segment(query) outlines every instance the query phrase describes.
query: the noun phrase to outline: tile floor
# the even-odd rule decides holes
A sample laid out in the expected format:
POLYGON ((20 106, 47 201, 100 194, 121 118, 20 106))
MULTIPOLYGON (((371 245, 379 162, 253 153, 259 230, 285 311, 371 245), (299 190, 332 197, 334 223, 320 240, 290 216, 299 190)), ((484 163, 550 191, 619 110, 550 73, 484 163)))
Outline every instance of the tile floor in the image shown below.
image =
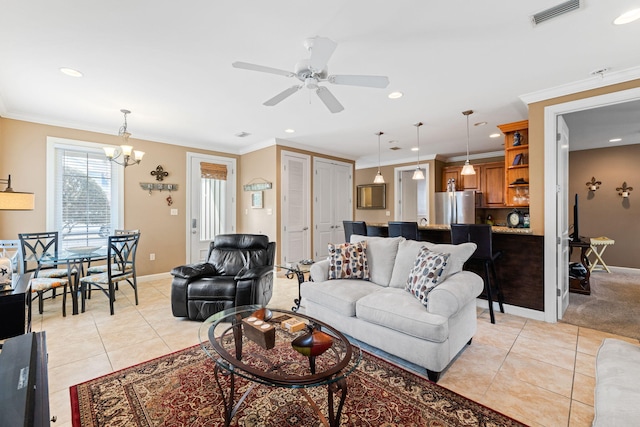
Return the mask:
MULTIPOLYGON (((498 313, 495 326, 490 323, 488 311, 478 309, 478 331, 472 342, 441 376, 440 385, 532 426, 590 426, 593 414, 594 365, 596 352, 603 338, 613 335, 563 323, 553 324, 498 313)), ((46 301, 44 314, 34 316, 33 331, 46 331, 49 360, 49 382, 51 414, 57 417, 56 427, 71 426, 69 395, 70 386, 197 343, 200 323, 172 317, 170 307, 170 279, 139 282, 139 306, 134 306, 132 288, 123 285, 118 292, 114 316, 110 316, 106 296, 96 292, 87 304, 87 311, 81 315, 61 317, 61 298, 46 301)), ((297 292, 297 280, 278 277, 271 306, 289 309, 297 292)), ((622 338, 637 344, 637 340, 622 338)))

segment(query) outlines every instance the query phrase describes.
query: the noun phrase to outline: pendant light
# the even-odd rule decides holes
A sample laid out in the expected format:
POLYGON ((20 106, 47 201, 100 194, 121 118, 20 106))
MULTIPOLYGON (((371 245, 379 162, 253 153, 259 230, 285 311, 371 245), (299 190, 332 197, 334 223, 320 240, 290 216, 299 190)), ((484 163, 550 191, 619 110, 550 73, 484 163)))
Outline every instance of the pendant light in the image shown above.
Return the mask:
POLYGON ((417 132, 417 144, 418 152, 417 167, 412 177, 413 180, 421 180, 425 179, 424 173, 423 172, 421 168, 420 170, 419 157, 420 152, 419 137, 419 128, 423 125, 422 121, 417 123, 413 125, 416 126, 417 132))
POLYGON ((381 174, 380 167, 380 152, 381 148, 380 141, 380 137, 385 133, 381 131, 375 134, 378 136, 378 155, 379 159, 378 164, 378 170, 376 175, 374 179, 374 184, 381 184, 385 183, 383 175, 381 174))
POLYGON ((469 115, 473 114, 473 110, 468 110, 461 113, 466 116, 467 124, 467 158, 460 175, 475 175, 476 173, 473 167, 469 161, 469 138, 470 140, 469 133, 469 115))

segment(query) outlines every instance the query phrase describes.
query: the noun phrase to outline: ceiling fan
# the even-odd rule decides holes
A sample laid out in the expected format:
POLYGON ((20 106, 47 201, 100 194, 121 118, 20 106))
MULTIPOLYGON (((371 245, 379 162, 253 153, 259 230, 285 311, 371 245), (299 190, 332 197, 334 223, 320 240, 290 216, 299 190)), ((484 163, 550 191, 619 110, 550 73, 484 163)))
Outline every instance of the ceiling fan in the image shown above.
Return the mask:
POLYGON ((332 113, 341 112, 344 108, 327 87, 318 85, 322 82, 328 82, 332 84, 382 88, 388 87, 389 81, 387 76, 352 75, 328 75, 327 64, 331 56, 337 47, 337 43, 326 37, 313 37, 305 40, 304 45, 311 54, 309 58, 301 60, 296 64, 293 72, 244 62, 235 62, 231 65, 236 68, 269 73, 296 78, 302 83, 290 87, 262 104, 266 106, 274 106, 304 87, 315 91, 319 98, 332 113))

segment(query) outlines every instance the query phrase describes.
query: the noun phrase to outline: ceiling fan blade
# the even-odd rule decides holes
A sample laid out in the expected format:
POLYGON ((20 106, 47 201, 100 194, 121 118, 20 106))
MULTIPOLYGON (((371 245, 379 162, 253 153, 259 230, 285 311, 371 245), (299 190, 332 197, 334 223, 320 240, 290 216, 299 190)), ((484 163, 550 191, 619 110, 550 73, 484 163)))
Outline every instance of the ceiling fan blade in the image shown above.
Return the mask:
POLYGON ((301 88, 302 88, 302 85, 295 85, 291 87, 278 94, 272 98, 264 102, 263 105, 268 106, 274 106, 295 93, 301 88))
POLYGON ((326 87, 319 87, 316 91, 317 95, 329 110, 333 113, 337 113, 345 109, 338 100, 334 96, 326 87))
POLYGON ((379 88, 386 88, 389 83, 388 77, 384 76, 376 76, 354 75, 330 75, 327 79, 330 83, 342 85, 348 85, 368 87, 379 88))
POLYGON ((287 77, 291 77, 294 76, 294 73, 289 71, 253 64, 244 62, 233 62, 232 65, 234 68, 238 68, 243 69, 254 71, 270 73, 280 75, 287 77))
POLYGON ((309 61, 309 67, 314 71, 319 72, 325 69, 330 58, 337 47, 337 43, 328 38, 322 37, 316 37, 311 40, 311 55, 309 61))

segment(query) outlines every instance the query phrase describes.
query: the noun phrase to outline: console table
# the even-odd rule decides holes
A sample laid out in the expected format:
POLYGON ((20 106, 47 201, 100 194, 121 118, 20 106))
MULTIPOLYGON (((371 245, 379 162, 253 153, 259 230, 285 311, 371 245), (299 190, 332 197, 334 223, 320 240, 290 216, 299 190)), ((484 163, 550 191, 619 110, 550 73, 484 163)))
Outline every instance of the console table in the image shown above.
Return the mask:
POLYGON ((591 247, 591 243, 581 240, 569 242, 570 252, 575 248, 580 248, 580 263, 585 268, 584 276, 574 276, 569 273, 569 291, 575 293, 590 295, 590 276, 589 261, 587 256, 587 252, 591 247))

